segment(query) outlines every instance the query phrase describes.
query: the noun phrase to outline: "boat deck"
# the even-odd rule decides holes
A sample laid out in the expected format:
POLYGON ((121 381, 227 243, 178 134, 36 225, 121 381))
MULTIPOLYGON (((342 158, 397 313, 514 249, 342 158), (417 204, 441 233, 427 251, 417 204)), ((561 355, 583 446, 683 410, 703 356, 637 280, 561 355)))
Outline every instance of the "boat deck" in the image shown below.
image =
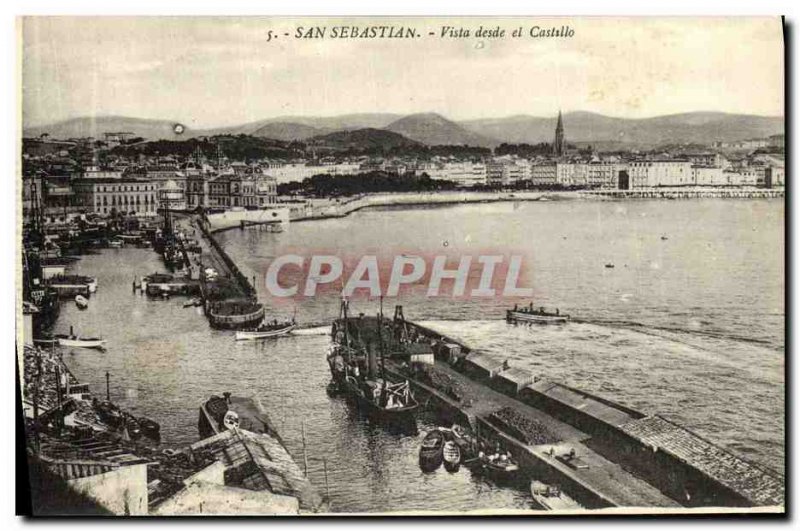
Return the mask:
MULTIPOLYGON (((477 417, 485 419, 492 413, 504 407, 510 407, 537 421, 560 440, 553 445, 532 446, 516 441, 516 445, 523 448, 539 462, 605 500, 612 506, 625 507, 681 507, 678 503, 653 486, 624 470, 621 466, 606 459, 584 444, 591 436, 572 426, 554 418, 545 412, 514 399, 469 378, 443 362, 437 361, 436 367, 458 381, 471 401, 468 405, 458 404, 440 393, 436 393, 441 399, 446 400, 472 418, 477 417), (589 466, 574 467, 558 459, 559 455, 567 453, 573 448, 579 459, 575 461, 589 466), (553 457, 549 456, 550 447, 555 449, 553 457)), ((415 385, 435 391, 424 384, 415 381, 415 385)))

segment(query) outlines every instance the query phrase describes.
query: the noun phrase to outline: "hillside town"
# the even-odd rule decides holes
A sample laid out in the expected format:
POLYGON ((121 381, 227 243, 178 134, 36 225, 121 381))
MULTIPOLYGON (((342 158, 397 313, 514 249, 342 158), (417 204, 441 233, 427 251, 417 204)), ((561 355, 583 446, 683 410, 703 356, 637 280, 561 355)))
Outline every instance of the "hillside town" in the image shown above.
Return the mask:
POLYGON ((23 209, 26 214, 35 202, 51 221, 66 221, 77 216, 89 214, 108 216, 116 213, 147 217, 155 216, 164 199, 176 210, 211 209, 267 209, 288 198, 278 194, 303 195, 302 182, 319 175, 335 177, 367 175, 376 172, 401 178, 424 177, 449 189, 501 190, 508 189, 571 190, 638 190, 668 187, 741 187, 782 188, 785 184, 784 135, 733 142, 714 142, 706 146, 677 144, 647 151, 634 149, 599 152, 590 146, 578 147, 569 143, 560 112, 552 144, 503 144, 494 148, 443 149, 421 157, 415 150, 392 149, 390 154, 382 156, 373 150, 360 155, 354 148, 336 151, 314 143, 300 147, 288 157, 227 156, 217 137, 207 139, 206 145, 216 145, 215 153, 198 148, 185 155, 171 143, 173 153, 150 154, 120 149, 149 144, 147 140, 124 132, 106 132, 102 138, 51 139, 47 135, 23 140, 23 209))

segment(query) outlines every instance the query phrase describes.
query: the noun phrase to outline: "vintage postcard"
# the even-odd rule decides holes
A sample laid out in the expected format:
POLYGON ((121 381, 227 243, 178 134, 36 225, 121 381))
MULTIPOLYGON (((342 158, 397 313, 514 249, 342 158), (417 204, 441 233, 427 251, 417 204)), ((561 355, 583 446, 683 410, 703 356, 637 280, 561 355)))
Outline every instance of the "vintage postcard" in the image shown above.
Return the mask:
POLYGON ((784 24, 781 18, 315 17, 30 17, 18 18, 20 96, 18 170, 18 413, 25 437, 18 456, 28 481, 26 514, 150 516, 220 515, 425 514, 784 513, 786 480, 785 265, 784 24))

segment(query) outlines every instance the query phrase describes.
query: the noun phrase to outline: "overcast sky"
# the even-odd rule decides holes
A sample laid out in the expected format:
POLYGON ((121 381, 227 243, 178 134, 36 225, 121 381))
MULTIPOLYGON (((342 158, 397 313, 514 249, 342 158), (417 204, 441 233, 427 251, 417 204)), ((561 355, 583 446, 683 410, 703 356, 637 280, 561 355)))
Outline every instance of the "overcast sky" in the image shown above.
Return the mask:
POLYGON ((22 22, 23 118, 25 127, 80 116, 109 114, 178 121, 195 128, 231 125, 283 115, 323 116, 359 112, 438 112, 454 120, 524 114, 546 116, 563 111, 585 110, 621 117, 642 117, 701 110, 780 116, 783 112, 783 45, 780 19, 718 19, 714 18, 628 19, 587 18, 537 19, 371 19, 159 18, 28 18, 22 22), (297 40, 282 34, 303 26, 340 24, 412 26, 424 36, 409 40, 297 40), (475 39, 438 39, 443 24, 468 28, 501 26, 506 29, 570 25, 576 34, 570 39, 475 39), (269 29, 279 34, 278 39, 267 43, 269 29))

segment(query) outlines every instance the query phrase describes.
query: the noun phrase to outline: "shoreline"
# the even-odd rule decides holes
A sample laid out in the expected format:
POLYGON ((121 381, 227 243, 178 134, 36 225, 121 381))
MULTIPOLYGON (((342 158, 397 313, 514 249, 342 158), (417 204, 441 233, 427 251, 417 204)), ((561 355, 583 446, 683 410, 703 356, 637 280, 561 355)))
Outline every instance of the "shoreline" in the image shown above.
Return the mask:
POLYGON ((289 222, 297 222, 343 218, 355 212, 369 208, 390 207, 410 207, 508 202, 603 201, 634 200, 721 199, 785 199, 785 189, 678 188, 662 189, 574 191, 462 192, 411 192, 364 194, 341 201, 326 199, 311 200, 307 203, 290 209, 289 222))
POLYGON ((741 188, 721 188, 683 187, 628 190, 524 191, 507 192, 493 191, 384 192, 358 195, 341 199, 315 198, 280 202, 270 207, 249 211, 227 210, 220 219, 209 220, 208 233, 213 234, 245 226, 260 225, 280 225, 286 223, 304 222, 343 218, 359 211, 371 208, 443 206, 513 202, 607 201, 642 200, 714 199, 785 199, 785 189, 741 188), (236 213, 231 219, 227 219, 227 213, 236 213), (272 212, 272 218, 267 218, 265 213, 272 212))

